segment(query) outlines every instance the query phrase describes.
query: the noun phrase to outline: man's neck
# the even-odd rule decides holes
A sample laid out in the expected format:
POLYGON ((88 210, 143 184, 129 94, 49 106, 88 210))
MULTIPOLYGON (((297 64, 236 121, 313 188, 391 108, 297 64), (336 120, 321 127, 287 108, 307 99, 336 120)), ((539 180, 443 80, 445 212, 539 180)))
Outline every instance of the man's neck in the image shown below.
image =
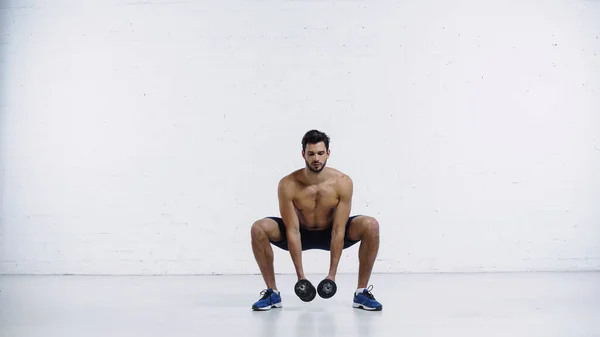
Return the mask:
POLYGON ((304 176, 307 180, 308 183, 312 185, 320 183, 326 180, 326 177, 324 173, 325 169, 325 168, 320 172, 317 173, 312 171, 306 167, 304 169, 304 176))

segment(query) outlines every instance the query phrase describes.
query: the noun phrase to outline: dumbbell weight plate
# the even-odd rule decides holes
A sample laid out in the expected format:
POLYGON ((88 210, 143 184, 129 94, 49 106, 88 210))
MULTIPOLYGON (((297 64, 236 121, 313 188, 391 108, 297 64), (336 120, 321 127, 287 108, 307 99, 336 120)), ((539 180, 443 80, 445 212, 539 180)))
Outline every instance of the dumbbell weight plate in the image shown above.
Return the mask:
POLYGON ((319 296, 326 299, 330 298, 334 296, 337 290, 337 287, 335 282, 331 280, 327 279, 324 279, 324 280, 320 282, 318 286, 318 290, 319 296))
POLYGON ((296 284, 294 288, 296 294, 302 301, 309 302, 313 300, 316 296, 316 290, 312 284, 309 281, 305 280, 299 280, 296 284))

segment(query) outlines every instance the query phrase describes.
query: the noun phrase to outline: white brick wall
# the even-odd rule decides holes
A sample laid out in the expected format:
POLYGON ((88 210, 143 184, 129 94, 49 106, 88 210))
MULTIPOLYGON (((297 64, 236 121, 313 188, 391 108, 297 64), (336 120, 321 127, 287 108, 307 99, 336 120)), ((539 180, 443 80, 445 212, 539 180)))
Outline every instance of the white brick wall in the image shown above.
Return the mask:
MULTIPOLYGON (((600 268, 600 43, 600 6, 597 2, 537 1, 502 2, 390 1, 186 1, 30 1, 4 1, 1 6, 0 67, 0 166, 0 273, 140 274, 257 273, 249 238, 249 227, 258 217, 277 215, 276 184, 281 176, 302 165, 299 139, 308 128, 321 128, 333 137, 330 165, 350 174, 356 183, 353 213, 370 214, 381 220, 382 242, 375 272, 558 270, 587 270, 600 268)), ((326 252, 306 252, 306 271, 326 274, 329 258, 326 252)), ((344 252, 340 272, 356 272, 358 246, 344 252)), ((289 273, 294 269, 286 252, 276 250, 276 272, 289 273)))

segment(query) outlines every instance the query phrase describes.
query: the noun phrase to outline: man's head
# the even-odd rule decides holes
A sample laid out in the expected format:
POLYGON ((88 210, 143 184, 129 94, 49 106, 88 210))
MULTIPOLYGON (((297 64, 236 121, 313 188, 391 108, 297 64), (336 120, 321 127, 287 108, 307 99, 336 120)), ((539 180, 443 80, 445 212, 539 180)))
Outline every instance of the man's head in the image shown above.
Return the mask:
POLYGON ((329 147, 329 137, 324 133, 317 130, 311 130, 306 133, 302 139, 302 147, 303 145, 302 155, 305 160, 306 165, 309 170, 315 173, 321 172, 325 167, 330 154, 329 147))

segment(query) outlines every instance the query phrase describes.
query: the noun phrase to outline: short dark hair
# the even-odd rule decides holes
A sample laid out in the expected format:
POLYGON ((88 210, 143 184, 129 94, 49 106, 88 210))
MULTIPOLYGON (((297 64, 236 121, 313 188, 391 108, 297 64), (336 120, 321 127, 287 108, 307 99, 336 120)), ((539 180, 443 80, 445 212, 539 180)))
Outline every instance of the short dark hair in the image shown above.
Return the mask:
POLYGON ((305 150, 307 144, 316 144, 320 142, 324 142, 327 151, 328 149, 329 151, 329 146, 330 138, 323 132, 316 130, 310 130, 303 136, 302 141, 302 149, 305 150))

